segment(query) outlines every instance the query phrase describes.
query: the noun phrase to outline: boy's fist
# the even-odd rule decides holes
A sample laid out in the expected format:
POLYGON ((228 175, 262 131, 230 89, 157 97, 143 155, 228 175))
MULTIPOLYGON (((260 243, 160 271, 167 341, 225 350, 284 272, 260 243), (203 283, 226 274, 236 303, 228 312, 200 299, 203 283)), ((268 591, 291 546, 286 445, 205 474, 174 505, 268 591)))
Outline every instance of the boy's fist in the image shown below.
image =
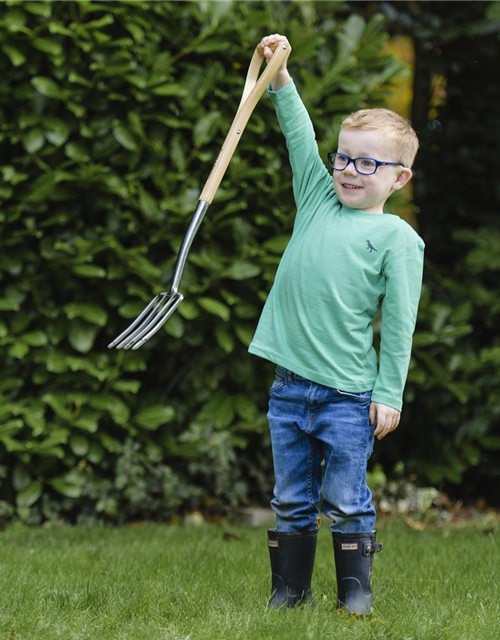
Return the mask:
POLYGON ((278 71, 278 73, 282 71, 286 71, 286 64, 289 56, 291 52, 291 47, 289 42, 287 38, 279 34, 275 34, 263 37, 260 43, 259 42, 258 48, 262 49, 267 62, 268 63, 271 59, 274 53, 278 46, 283 43, 287 45, 287 53, 285 58, 283 62, 278 71))

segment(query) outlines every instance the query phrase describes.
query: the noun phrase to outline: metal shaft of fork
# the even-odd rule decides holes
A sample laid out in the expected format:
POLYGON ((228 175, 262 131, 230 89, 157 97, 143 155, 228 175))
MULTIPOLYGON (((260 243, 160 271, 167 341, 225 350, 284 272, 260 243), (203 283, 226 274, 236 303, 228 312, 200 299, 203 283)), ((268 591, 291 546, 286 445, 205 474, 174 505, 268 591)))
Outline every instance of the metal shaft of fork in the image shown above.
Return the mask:
POLYGON ((200 200, 198 204, 189 227, 182 244, 178 255, 175 267, 174 274, 170 290, 171 294, 177 293, 180 282, 191 245, 204 217, 209 205, 207 202, 200 200))

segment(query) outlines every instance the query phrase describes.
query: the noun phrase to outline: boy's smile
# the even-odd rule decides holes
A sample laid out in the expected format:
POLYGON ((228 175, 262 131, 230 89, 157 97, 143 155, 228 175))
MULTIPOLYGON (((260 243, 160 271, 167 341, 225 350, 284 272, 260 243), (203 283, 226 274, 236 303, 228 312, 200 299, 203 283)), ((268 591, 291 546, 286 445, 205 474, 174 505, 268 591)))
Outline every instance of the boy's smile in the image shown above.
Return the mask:
MULTIPOLYGON (((383 207, 386 201, 393 192, 403 187, 412 176, 411 170, 400 166, 380 166, 374 174, 366 175, 358 173, 352 162, 342 171, 333 170, 333 177, 334 187, 340 201, 344 206, 372 213, 383 213, 383 207)), ((392 143, 379 132, 370 130, 354 129, 346 129, 340 130, 338 152, 352 158, 366 157, 386 162, 398 162, 392 143)))

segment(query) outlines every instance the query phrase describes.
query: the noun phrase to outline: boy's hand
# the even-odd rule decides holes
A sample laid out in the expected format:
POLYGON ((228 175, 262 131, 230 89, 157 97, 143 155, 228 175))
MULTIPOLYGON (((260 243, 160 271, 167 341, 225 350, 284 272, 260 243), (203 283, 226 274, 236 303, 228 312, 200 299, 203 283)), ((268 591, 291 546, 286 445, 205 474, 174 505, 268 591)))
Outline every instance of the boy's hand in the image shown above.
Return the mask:
POLYGON ((257 45, 259 49, 263 49, 264 55, 268 63, 271 59, 275 51, 280 44, 283 43, 287 44, 287 54, 283 62, 278 71, 278 74, 287 71, 286 63, 291 52, 291 46, 286 37, 279 34, 274 34, 262 38, 261 42, 257 45))
POLYGON ((279 34, 273 34, 263 38, 257 47, 262 50, 266 60, 266 64, 268 64, 278 46, 282 45, 283 43, 287 44, 287 53, 285 58, 274 78, 271 83, 271 87, 273 91, 278 91, 289 83, 291 79, 286 66, 287 61, 291 51, 291 47, 286 37, 279 34))
POLYGON ((380 440, 388 434, 396 429, 400 420, 401 412, 384 404, 372 402, 370 406, 369 417, 371 425, 374 425, 377 417, 377 427, 374 433, 375 436, 380 440))

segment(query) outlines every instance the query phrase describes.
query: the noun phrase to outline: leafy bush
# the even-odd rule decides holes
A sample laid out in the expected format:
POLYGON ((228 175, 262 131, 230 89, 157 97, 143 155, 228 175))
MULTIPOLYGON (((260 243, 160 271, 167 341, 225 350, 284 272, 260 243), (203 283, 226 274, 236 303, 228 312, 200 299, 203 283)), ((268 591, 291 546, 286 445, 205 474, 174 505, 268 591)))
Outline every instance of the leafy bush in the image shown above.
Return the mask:
POLYGON ((7 80, 1 94, 3 177, 0 187, 3 238, 0 264, 3 287, 0 332, 2 358, 0 450, 3 513, 37 520, 58 511, 65 516, 104 514, 112 518, 172 514, 181 509, 238 504, 269 494, 272 473, 265 412, 272 367, 245 352, 293 225, 294 209, 286 148, 269 98, 258 105, 190 254, 181 289, 187 297, 161 333, 137 352, 109 351, 106 346, 158 291, 168 290, 177 252, 202 188, 239 103, 248 64, 257 42, 267 31, 285 30, 293 43, 294 76, 310 108, 324 153, 334 144, 340 119, 352 109, 383 103, 387 83, 403 71, 401 63, 381 54, 386 39, 377 17, 367 23, 360 16, 347 16, 341 3, 323 3, 320 17, 311 3, 58 3, 8 2, 1 7, 1 71, 7 80))
POLYGON ((454 279, 440 272, 428 262, 427 282, 423 292, 419 322, 420 329, 414 337, 413 364, 408 379, 418 387, 418 391, 410 390, 408 394, 413 418, 417 427, 409 437, 412 442, 411 452, 405 456, 412 468, 433 483, 444 479, 454 483, 461 483, 464 472, 479 465, 484 453, 500 450, 498 427, 500 415, 500 339, 494 336, 500 320, 500 310, 495 273, 499 271, 500 232, 495 228, 484 228, 477 231, 460 229, 451 233, 453 241, 465 247, 465 259, 457 267, 454 279), (491 343, 480 341, 489 332, 491 343))
MULTIPOLYGON (((191 251, 181 288, 186 298, 164 329, 138 351, 110 351, 105 347, 158 292, 168 290, 178 250, 203 187, 240 101, 246 71, 256 43, 266 32, 286 32, 294 46, 290 68, 314 121, 322 155, 335 146, 340 121, 351 111, 367 106, 383 106, 391 80, 406 72, 401 63, 384 54, 383 19, 378 15, 367 21, 340 3, 195 2, 45 3, 11 1, 0 7, 0 67, 6 81, 0 91, 2 158, 0 190, 2 235, 0 347, 3 365, 0 375, 0 515, 33 522, 60 517, 83 520, 104 517, 119 521, 142 517, 168 518, 180 511, 201 508, 215 513, 249 502, 268 500, 272 486, 272 468, 266 417, 267 393, 273 375, 272 366, 246 352, 294 221, 294 208, 287 152, 271 103, 266 96, 257 107, 191 251)), ((429 478, 442 477, 445 462, 466 445, 474 460, 474 447, 497 446, 488 428, 462 430, 441 461, 441 438, 434 442, 440 472, 431 466, 424 440, 433 437, 429 417, 436 413, 451 432, 456 415, 448 421, 446 409, 458 396, 465 418, 474 419, 464 400, 493 403, 493 380, 476 391, 478 367, 484 358, 492 377, 499 366, 495 350, 476 355, 461 351, 470 332, 471 307, 456 305, 452 280, 441 282, 437 270, 425 286, 405 402, 409 419, 423 435, 409 462, 429 478), (450 292, 449 302, 436 301, 433 288, 440 285, 450 292)), ((407 457, 404 443, 395 439, 387 457, 407 457)), ((495 319, 497 313, 481 289, 474 289, 495 319)), ((458 479, 465 463, 461 457, 448 477, 458 479)))

